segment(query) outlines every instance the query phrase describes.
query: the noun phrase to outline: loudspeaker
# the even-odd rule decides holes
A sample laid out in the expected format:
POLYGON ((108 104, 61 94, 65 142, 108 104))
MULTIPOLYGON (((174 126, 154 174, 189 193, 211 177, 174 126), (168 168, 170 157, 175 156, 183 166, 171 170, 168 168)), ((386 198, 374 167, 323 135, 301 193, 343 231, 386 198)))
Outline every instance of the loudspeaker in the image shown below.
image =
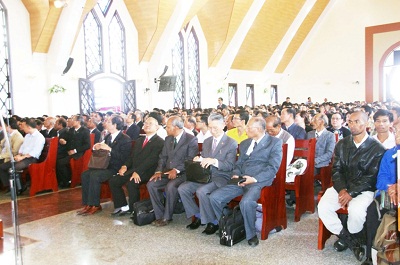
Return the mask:
POLYGON ((67 62, 67 64, 63 72, 63 75, 67 73, 70 69, 73 63, 74 59, 70 57, 67 62))

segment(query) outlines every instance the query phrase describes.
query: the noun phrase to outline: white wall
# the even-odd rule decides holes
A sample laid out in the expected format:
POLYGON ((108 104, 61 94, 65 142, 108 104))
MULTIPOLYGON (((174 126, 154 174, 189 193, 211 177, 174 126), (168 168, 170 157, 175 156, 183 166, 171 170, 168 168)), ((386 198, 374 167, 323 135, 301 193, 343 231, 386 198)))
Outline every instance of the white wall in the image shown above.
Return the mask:
MULTIPOLYGON (((330 8, 321 22, 316 32, 306 43, 307 45, 299 56, 298 60, 289 65, 289 70, 275 79, 277 84, 280 101, 283 101, 286 96, 290 96, 293 102, 305 102, 308 96, 312 96, 313 101, 321 101, 326 97, 331 101, 337 102, 344 101, 365 100, 365 27, 390 23, 399 22, 400 0, 355 0, 349 1, 337 0, 330 8)), ((393 38, 381 39, 380 45, 390 47, 393 43, 393 38)))

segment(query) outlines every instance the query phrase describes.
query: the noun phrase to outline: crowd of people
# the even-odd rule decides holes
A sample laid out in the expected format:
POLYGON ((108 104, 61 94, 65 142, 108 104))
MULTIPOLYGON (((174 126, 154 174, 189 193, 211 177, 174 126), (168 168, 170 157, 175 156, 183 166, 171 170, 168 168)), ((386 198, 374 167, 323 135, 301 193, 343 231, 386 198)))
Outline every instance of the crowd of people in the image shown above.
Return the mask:
MULTIPOLYGON (((339 252, 350 247, 359 261, 364 260, 363 265, 371 264, 371 243, 379 221, 372 205, 374 199, 381 200, 378 190, 388 193, 393 204, 397 205, 397 179, 394 167, 395 153, 400 147, 400 106, 395 102, 386 103, 376 102, 368 104, 364 102, 332 103, 325 99, 323 103, 313 103, 310 97, 303 103, 291 103, 289 96, 282 104, 238 107, 226 106, 220 97, 216 108, 172 109, 167 111, 155 108, 151 111, 134 110, 128 113, 95 113, 66 116, 30 118, 21 118, 16 115, 6 121, 6 127, 3 132, 9 136, 16 169, 20 170, 39 160, 46 138, 59 137, 59 145, 57 157, 57 178, 60 188, 70 187, 71 176, 70 159, 81 157, 86 150, 91 148, 90 134, 94 134, 93 150, 103 149, 110 151, 111 159, 107 169, 90 169, 82 173, 82 208, 77 215, 90 215, 101 211, 100 198, 100 187, 102 182, 109 181, 115 210, 110 215, 120 216, 132 213, 134 203, 140 200, 140 185, 147 185, 156 218, 152 225, 159 227, 168 225, 172 218, 178 199, 182 201, 186 214, 193 221, 186 227, 193 230, 205 224, 204 234, 211 235, 218 231, 218 221, 225 205, 241 194, 240 208, 244 217, 246 238, 251 247, 259 244, 255 227, 256 209, 262 187, 271 185, 281 163, 283 142, 288 145, 288 165, 292 160, 296 139, 316 138, 315 175, 324 167, 329 166, 332 160, 332 186, 326 190, 318 205, 318 214, 328 230, 339 237, 333 247, 339 252), (185 163, 188 159, 196 161, 211 171, 210 183, 197 183, 186 180, 185 163), (340 208, 348 208, 347 220, 340 220, 335 212, 340 208), (239 184, 231 184, 230 180, 239 177, 245 180, 239 184), (128 192, 128 201, 122 188, 125 184, 128 192), (362 249, 361 244, 367 244, 367 252, 362 249), (373 227, 366 233, 363 227, 373 227), (203 146, 199 153, 199 142, 203 146), (194 193, 198 199, 198 204, 194 199, 194 193)), ((0 179, 3 187, 7 190, 10 164, 10 159, 4 138, 0 143, 1 149, 0 179)), ((288 208, 296 205, 294 194, 289 192, 287 200, 288 208)), ((18 193, 24 192, 26 184, 22 183, 18 193)))

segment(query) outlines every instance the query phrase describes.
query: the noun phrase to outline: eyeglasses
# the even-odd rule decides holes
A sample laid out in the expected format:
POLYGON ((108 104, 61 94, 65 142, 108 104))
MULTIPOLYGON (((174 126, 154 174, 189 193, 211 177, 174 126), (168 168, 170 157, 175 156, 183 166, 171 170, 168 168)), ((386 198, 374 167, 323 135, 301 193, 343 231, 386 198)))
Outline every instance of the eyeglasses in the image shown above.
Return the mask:
POLYGON ((239 117, 234 117, 231 119, 236 120, 241 120, 241 118, 239 117))

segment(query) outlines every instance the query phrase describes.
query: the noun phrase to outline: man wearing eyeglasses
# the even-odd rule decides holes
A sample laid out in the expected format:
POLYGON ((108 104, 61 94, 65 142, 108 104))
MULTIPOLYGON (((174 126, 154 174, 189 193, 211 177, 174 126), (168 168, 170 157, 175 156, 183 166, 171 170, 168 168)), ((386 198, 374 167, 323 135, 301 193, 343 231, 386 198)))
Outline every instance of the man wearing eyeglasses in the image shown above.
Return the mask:
POLYGON ((235 113, 232 119, 233 124, 235 128, 231 129, 227 131, 227 135, 235 140, 240 144, 242 141, 247 139, 248 137, 246 131, 246 125, 249 119, 249 114, 247 111, 241 110, 235 113))

